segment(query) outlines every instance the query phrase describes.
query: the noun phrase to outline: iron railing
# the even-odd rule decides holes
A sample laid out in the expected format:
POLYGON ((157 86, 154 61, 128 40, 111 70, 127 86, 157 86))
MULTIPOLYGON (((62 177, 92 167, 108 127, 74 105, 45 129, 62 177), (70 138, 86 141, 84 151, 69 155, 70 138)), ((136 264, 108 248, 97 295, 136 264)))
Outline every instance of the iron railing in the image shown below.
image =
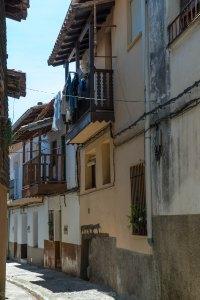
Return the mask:
POLYGON ((196 18, 200 16, 200 0, 191 0, 188 5, 186 5, 184 9, 181 12, 168 27, 169 40, 169 44, 170 44, 184 32, 196 18))

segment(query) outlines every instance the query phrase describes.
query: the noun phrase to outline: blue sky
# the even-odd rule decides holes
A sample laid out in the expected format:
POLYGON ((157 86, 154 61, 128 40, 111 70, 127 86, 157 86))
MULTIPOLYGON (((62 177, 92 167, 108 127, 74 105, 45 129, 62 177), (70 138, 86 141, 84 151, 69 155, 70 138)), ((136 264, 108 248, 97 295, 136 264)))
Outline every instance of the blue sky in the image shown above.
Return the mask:
POLYGON ((47 60, 52 50, 67 11, 70 0, 31 0, 27 20, 20 23, 7 19, 8 64, 8 68, 24 71, 27 75, 27 94, 26 98, 15 99, 9 98, 9 114, 12 121, 16 121, 29 107, 36 105, 38 101, 47 102, 55 96, 50 93, 55 93, 63 87, 64 81, 64 70, 63 66, 55 68, 47 65, 47 60), (34 92, 28 89, 35 89, 49 92, 49 94, 34 92))

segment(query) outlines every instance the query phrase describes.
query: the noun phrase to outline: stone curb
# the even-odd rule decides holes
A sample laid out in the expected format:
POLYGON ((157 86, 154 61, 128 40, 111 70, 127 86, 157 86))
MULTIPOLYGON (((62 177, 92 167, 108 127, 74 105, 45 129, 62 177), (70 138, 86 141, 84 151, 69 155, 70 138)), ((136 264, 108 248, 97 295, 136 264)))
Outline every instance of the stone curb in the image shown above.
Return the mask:
POLYGON ((42 296, 40 295, 42 294, 37 293, 30 288, 29 288, 24 284, 15 280, 8 278, 7 277, 6 281, 17 286, 18 287, 24 289, 26 291, 38 300, 47 300, 42 296))

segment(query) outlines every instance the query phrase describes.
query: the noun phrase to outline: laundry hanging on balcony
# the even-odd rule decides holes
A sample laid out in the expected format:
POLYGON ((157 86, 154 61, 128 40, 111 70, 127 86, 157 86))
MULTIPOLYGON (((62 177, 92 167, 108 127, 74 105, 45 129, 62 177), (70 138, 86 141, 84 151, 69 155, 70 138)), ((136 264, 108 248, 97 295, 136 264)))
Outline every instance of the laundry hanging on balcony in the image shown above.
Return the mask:
POLYGON ((54 101, 54 113, 52 126, 52 130, 55 131, 62 131, 64 124, 62 117, 62 111, 61 113, 62 107, 62 101, 61 92, 59 92, 55 98, 54 101))
POLYGON ((66 98, 65 96, 66 102, 66 122, 67 122, 71 121, 73 112, 72 113, 71 107, 73 107, 73 103, 72 88, 72 82, 70 73, 69 72, 67 79, 65 91, 66 93, 66 98))

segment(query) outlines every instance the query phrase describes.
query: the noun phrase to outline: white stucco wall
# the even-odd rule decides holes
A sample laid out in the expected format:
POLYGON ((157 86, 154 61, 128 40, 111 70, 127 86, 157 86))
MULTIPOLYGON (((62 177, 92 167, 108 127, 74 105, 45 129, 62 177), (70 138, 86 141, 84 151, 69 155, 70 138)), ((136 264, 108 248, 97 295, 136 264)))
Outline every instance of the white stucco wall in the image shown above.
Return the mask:
POLYGON ((38 237, 38 248, 44 248, 44 240, 48 240, 48 205, 47 201, 44 201, 44 205, 38 207, 38 232, 39 230, 38 237))
POLYGON ((75 145, 66 145, 66 175, 67 187, 69 190, 73 188, 77 187, 77 171, 76 160, 76 156, 77 146, 75 145))
MULTIPOLYGON (((199 163, 200 151, 200 143, 199 132, 200 128, 199 113, 199 106, 177 117, 170 120, 170 125, 168 133, 170 135, 169 156, 169 170, 160 170, 160 176, 158 179, 157 186, 162 187, 162 174, 169 172, 169 189, 168 187, 169 197, 168 199, 162 194, 165 190, 161 188, 158 190, 160 201, 154 204, 154 214, 165 215, 175 215, 200 214, 200 203, 199 198, 200 190, 199 186, 200 176, 200 167, 199 163)), ((170 97, 174 97, 200 79, 200 66, 199 62, 200 44, 200 18, 192 24, 173 42, 169 48, 170 93, 170 97)), ((167 8, 167 25, 179 14, 178 10, 179 4, 177 0, 167 0, 168 4, 167 8)), ((196 89, 188 95, 180 99, 179 104, 180 105, 189 100, 200 96, 199 90, 196 89)))
POLYGON ((190 25, 188 29, 175 41, 173 43, 170 48, 170 73, 171 95, 172 97, 175 96, 191 85, 196 81, 200 79, 200 66, 199 62, 200 44, 200 18, 194 24, 190 25))
POLYGON ((38 216, 38 248, 44 249, 44 240, 47 240, 48 238, 48 205, 45 201, 43 205, 30 207, 28 209, 28 213, 27 211, 28 217, 28 226, 30 226, 30 230, 28 232, 28 246, 34 247, 35 245, 36 247, 36 241, 34 241, 34 226, 36 230, 36 228, 34 224, 34 220, 33 215, 34 217, 34 212, 37 212, 38 216))
POLYGON ((64 199, 63 198, 61 203, 62 211, 62 241, 66 243, 68 243, 80 245, 80 208, 79 199, 78 195, 76 193, 72 194, 67 194, 64 201, 64 199), (64 233, 64 228, 66 225, 68 229, 68 233, 64 233))
POLYGON ((9 232, 9 241, 12 242, 16 242, 19 244, 26 244, 27 242, 27 212, 26 208, 23 212, 19 209, 12 209, 14 210, 10 210, 9 232))
POLYGON ((23 172, 23 166, 22 168, 23 163, 23 159, 22 148, 18 148, 18 149, 13 148, 11 151, 10 156, 10 180, 14 180, 14 195, 15 199, 20 199, 22 196, 22 190, 23 172))
POLYGON ((169 176, 170 180, 169 185, 170 202, 164 201, 161 194, 161 200, 154 208, 154 213, 157 214, 167 215, 192 214, 200 214, 200 203, 199 199, 200 191, 200 150, 200 128, 199 107, 197 107, 171 121, 171 132, 170 155, 171 158, 169 170, 169 176))
POLYGON ((9 219, 9 242, 17 242, 17 238, 16 240, 17 234, 17 217, 18 219, 17 211, 15 210, 10 210, 9 219))

